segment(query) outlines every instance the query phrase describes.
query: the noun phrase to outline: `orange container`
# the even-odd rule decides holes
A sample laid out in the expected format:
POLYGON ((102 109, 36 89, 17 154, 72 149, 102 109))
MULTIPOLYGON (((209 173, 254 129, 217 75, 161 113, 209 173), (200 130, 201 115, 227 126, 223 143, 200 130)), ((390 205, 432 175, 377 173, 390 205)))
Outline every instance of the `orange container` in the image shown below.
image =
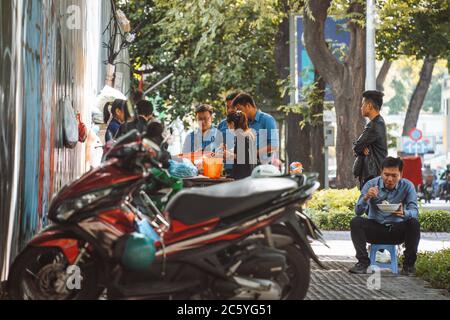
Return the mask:
POLYGON ((219 179, 221 176, 223 168, 223 158, 209 158, 205 157, 204 159, 203 157, 203 162, 204 176, 206 176, 212 179, 219 179))

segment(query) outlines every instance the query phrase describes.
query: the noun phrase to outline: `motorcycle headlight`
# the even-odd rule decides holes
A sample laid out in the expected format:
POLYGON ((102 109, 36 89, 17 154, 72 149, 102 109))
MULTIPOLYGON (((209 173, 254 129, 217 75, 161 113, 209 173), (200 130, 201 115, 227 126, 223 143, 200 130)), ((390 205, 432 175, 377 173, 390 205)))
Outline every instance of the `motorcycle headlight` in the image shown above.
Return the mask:
POLYGON ((105 189, 83 195, 80 197, 68 200, 63 202, 56 210, 56 215, 57 219, 63 221, 67 220, 77 211, 87 206, 104 197, 105 197, 111 193, 112 189, 105 189))

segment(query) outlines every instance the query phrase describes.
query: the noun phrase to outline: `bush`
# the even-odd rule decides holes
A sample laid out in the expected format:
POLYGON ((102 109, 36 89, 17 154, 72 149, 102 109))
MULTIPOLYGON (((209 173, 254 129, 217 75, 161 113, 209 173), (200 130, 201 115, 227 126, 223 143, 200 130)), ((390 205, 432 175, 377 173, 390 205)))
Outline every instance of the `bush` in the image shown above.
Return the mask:
POLYGON ((318 227, 323 230, 330 230, 345 231, 350 230, 350 222, 356 214, 347 209, 342 209, 340 210, 334 209, 329 212, 319 210, 311 209, 306 209, 305 213, 309 216, 318 227))
POLYGON ((450 232, 450 211, 436 210, 434 211, 426 211, 420 212, 419 217, 419 221, 421 225, 421 230, 425 232, 450 232))
MULTIPOLYGON (((360 191, 356 188, 352 189, 329 189, 316 192, 308 203, 306 211, 320 229, 327 230, 350 230, 350 221, 355 216, 354 209, 360 195, 360 191)), ((441 210, 429 211, 422 211, 420 208, 419 220, 422 232, 450 232, 450 212, 441 210)))
MULTIPOLYGON (((350 230, 350 223, 355 215, 355 213, 347 208, 343 207, 341 208, 332 209, 327 211, 307 208, 305 212, 319 228, 325 230, 348 231, 350 230)), ((450 212, 444 211, 427 211, 419 213, 419 220, 422 232, 450 232, 450 212)))
POLYGON ((307 204, 308 208, 323 211, 328 211, 334 209, 340 210, 345 209, 345 211, 352 211, 353 213, 357 201, 360 195, 360 191, 356 188, 352 189, 329 189, 320 191, 315 193, 312 198, 307 204))
POLYGON ((328 221, 328 213, 323 211, 312 209, 306 209, 305 213, 311 218, 318 228, 326 230, 329 230, 328 221))
POLYGON ((337 212, 330 212, 328 216, 328 223, 330 230, 342 231, 346 231, 350 230, 350 224, 351 220, 355 217, 355 214, 351 212, 339 212, 335 211, 337 212))
POLYGON ((419 253, 417 258, 416 267, 416 274, 420 277, 429 282, 434 288, 445 289, 450 291, 450 248, 435 252, 429 252, 419 253))

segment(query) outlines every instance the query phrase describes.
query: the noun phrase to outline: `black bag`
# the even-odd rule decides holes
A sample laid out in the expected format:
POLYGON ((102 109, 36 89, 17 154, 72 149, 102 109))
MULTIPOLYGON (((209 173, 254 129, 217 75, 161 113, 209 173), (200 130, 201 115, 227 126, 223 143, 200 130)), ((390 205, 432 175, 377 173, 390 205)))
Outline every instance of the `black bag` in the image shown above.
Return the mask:
POLYGON ((361 177, 363 171, 364 161, 364 157, 366 156, 357 156, 357 157, 354 162, 353 167, 353 173, 355 177, 361 177))
POLYGON ((367 176, 371 176, 376 177, 380 175, 381 173, 381 163, 378 163, 376 158, 374 155, 372 146, 369 146, 369 156, 366 157, 367 165, 367 176))

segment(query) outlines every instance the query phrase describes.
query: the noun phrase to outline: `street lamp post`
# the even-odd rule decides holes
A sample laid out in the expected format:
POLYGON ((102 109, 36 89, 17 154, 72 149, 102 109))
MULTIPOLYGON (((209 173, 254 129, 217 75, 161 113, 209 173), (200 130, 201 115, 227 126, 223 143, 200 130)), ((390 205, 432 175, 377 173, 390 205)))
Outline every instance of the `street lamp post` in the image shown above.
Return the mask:
POLYGON ((375 0, 367 0, 366 6, 367 11, 366 16, 366 85, 365 83, 366 90, 376 90, 376 71, 375 60, 376 62, 375 53, 375 35, 376 31, 375 26, 375 0))

